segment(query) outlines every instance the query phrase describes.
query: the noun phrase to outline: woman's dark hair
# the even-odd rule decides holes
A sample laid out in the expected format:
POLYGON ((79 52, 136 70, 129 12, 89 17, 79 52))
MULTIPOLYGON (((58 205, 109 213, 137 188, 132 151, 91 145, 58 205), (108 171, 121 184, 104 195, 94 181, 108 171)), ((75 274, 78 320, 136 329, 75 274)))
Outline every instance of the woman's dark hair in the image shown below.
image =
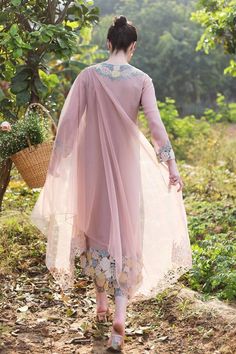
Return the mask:
POLYGON ((129 21, 128 22, 126 17, 124 16, 115 16, 113 22, 113 23, 109 28, 107 36, 107 39, 111 42, 112 46, 112 52, 115 50, 123 50, 126 52, 128 48, 132 42, 137 41, 137 33, 136 28, 131 24, 133 23, 129 21))

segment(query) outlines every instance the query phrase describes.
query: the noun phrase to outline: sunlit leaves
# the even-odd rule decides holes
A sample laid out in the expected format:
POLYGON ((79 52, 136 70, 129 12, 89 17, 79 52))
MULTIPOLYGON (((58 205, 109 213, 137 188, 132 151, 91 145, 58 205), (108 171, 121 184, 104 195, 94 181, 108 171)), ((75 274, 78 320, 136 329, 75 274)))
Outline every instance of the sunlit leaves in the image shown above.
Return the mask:
MULTIPOLYGON (((225 53, 230 54, 236 54, 236 33, 235 29, 236 19, 236 1, 213 0, 209 1, 199 0, 199 5, 200 9, 192 14, 192 20, 202 25, 205 29, 199 41, 196 49, 199 50, 203 49, 207 54, 219 44, 223 47, 225 53)), ((235 64, 234 60, 232 60, 229 67, 225 69, 225 73, 235 76, 235 72, 234 70, 235 64)))
POLYGON ((230 60, 230 64, 224 71, 225 74, 228 74, 234 77, 236 77, 236 61, 232 60, 230 60))
POLYGON ((59 82, 60 82, 58 76, 55 74, 46 74, 44 71, 40 70, 39 72, 40 78, 47 88, 47 89, 50 93, 52 89, 53 90, 54 86, 55 88, 59 82))

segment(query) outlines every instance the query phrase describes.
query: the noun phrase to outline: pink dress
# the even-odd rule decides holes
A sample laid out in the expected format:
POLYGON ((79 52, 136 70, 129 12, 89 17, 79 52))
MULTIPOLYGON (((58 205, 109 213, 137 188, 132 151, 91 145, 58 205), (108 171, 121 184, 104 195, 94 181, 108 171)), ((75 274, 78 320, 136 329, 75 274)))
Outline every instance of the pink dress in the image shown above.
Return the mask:
POLYGON ((45 184, 34 207, 30 216, 31 220, 47 238, 46 265, 60 287, 65 290, 73 287, 75 264, 75 256, 79 256, 82 271, 96 281, 97 286, 106 288, 108 292, 113 293, 115 287, 119 287, 128 297, 129 302, 140 295, 153 296, 176 282, 178 278, 192 267, 192 256, 182 192, 177 192, 178 186, 169 185, 168 167, 165 161, 174 156, 168 137, 157 106, 155 92, 151 77, 144 72, 130 64, 115 65, 107 62, 102 62, 83 69, 75 80, 65 101, 61 114, 45 184), (138 128, 137 120, 138 110, 142 106, 149 124, 153 146, 138 128))

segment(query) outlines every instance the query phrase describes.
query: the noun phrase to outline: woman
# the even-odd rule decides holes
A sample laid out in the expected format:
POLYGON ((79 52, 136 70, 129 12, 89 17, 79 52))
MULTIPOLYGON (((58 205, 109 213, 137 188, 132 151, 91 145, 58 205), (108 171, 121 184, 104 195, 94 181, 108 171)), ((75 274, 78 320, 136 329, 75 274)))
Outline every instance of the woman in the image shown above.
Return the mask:
POLYGON ((115 310, 112 329, 108 344, 111 349, 120 350, 124 344, 126 310, 128 303, 142 295, 152 296, 168 287, 192 266, 191 249, 188 234, 186 215, 182 195, 183 182, 179 174, 175 159, 175 155, 157 107, 154 87, 150 76, 129 63, 136 48, 137 36, 136 28, 124 16, 116 17, 107 34, 107 43, 110 53, 109 59, 101 63, 92 65, 82 70, 74 82, 64 104, 61 114, 45 184, 31 214, 31 220, 47 237, 47 247, 46 262, 48 268, 63 290, 73 286, 75 254, 79 257, 82 272, 93 279, 96 290, 97 310, 97 319, 101 321, 106 320, 109 313, 107 293, 114 294, 115 310), (142 107, 149 124, 153 146, 138 129, 137 116, 140 107, 142 107))

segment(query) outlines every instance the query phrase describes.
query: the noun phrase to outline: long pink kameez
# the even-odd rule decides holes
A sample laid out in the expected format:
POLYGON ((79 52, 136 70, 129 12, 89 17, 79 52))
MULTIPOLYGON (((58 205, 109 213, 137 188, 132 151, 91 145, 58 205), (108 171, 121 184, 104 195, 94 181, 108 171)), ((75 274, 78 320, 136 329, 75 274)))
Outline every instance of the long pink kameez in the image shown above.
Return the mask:
POLYGON ((176 282, 179 277, 192 268, 192 256, 182 191, 176 192, 179 186, 169 185, 169 175, 166 160, 175 157, 167 133, 158 110, 154 88, 151 77, 131 64, 114 65, 106 61, 83 69, 75 80, 65 101, 61 114, 45 184, 34 207, 30 216, 31 220, 47 238, 46 265, 61 288, 65 290, 73 287, 75 263, 75 255, 79 256, 82 271, 95 281, 98 287, 105 288, 112 293, 118 288, 132 300, 140 295, 153 296, 176 282), (153 146, 138 128, 137 116, 141 106, 148 120, 153 146))

